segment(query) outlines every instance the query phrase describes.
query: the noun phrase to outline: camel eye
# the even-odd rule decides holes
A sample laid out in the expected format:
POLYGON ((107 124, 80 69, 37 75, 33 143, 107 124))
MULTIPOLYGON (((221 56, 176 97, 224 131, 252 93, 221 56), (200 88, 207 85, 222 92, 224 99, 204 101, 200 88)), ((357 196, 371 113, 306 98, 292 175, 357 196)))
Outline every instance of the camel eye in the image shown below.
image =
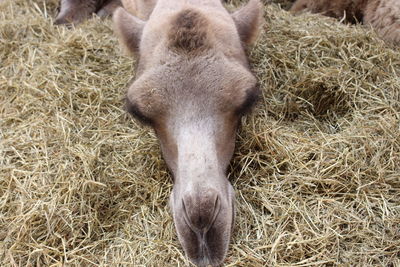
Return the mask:
POLYGON ((253 106, 254 106, 258 99, 260 94, 260 90, 258 86, 258 85, 246 91, 246 96, 242 104, 236 109, 236 113, 241 116, 244 115, 250 111, 253 106))
POLYGON ((142 113, 138 105, 134 103, 131 102, 127 96, 125 101, 126 101, 125 105, 127 112, 140 122, 145 125, 152 125, 153 123, 153 121, 142 113))

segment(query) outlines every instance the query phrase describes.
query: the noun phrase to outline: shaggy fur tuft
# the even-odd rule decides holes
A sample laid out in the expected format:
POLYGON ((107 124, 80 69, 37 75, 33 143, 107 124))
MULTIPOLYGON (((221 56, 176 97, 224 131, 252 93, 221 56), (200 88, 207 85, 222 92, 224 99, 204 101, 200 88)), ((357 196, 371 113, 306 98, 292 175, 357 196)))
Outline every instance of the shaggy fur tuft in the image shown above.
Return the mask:
POLYGON ((178 13, 173 21, 169 34, 170 47, 179 51, 188 52, 196 52, 200 50, 203 50, 209 47, 209 42, 207 34, 207 25, 208 23, 205 17, 197 11, 191 9, 187 9, 178 13))

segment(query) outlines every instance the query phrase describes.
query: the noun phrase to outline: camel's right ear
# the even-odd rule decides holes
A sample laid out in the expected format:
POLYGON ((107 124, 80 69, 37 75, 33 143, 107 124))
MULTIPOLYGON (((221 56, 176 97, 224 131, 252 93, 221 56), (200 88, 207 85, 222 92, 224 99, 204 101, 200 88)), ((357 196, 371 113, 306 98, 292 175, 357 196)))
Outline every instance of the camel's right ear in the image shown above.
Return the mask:
POLYGON ((137 54, 139 50, 139 47, 142 33, 145 22, 127 12, 124 8, 118 8, 114 13, 113 18, 114 26, 114 30, 118 37, 121 44, 127 49, 130 54, 137 54))
POLYGON ((261 27, 264 21, 263 16, 263 6, 260 0, 250 0, 248 3, 232 14, 232 17, 235 23, 240 37, 242 42, 248 45, 252 44, 257 38, 261 29, 261 27))

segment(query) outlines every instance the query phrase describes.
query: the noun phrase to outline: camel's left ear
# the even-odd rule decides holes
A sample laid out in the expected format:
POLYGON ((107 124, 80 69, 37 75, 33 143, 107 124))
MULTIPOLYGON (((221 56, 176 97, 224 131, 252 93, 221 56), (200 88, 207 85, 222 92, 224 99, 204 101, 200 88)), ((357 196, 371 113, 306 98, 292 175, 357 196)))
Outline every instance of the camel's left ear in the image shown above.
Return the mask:
POLYGON ((236 11, 231 15, 235 23, 240 37, 242 42, 248 45, 252 44, 257 38, 264 20, 263 17, 263 6, 260 0, 250 0, 247 4, 236 11))

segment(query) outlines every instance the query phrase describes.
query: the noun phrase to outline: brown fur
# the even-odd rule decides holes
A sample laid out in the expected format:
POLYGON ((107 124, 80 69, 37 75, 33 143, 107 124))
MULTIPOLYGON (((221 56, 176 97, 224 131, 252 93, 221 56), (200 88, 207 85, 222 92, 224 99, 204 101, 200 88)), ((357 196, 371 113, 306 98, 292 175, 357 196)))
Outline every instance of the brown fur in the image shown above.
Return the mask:
POLYGON ((365 10, 364 23, 371 25, 380 37, 386 41, 393 44, 400 45, 400 0, 370 0, 365 10))
POLYGON ((379 36, 388 42, 399 45, 400 43, 400 1, 396 0, 297 0, 293 5, 290 11, 294 13, 298 13, 304 10, 313 13, 319 13, 333 18, 342 19, 346 22, 354 23, 359 22, 372 26, 379 36))
POLYGON ((304 10, 308 11, 312 13, 320 13, 327 16, 339 19, 345 18, 345 22, 353 23, 362 21, 364 14, 364 10, 368 0, 298 0, 292 5, 291 12, 297 13, 304 10))
POLYGON ((193 9, 186 9, 177 14, 175 18, 172 20, 168 38, 169 38, 169 44, 172 49, 189 53, 192 53, 209 48, 210 46, 207 34, 207 27, 208 23, 205 17, 197 11, 193 9))
POLYGON ((122 5, 120 0, 60 0, 60 11, 55 20, 55 24, 77 24, 89 18, 94 14, 96 14, 101 17, 105 17, 111 15, 116 8, 122 5))

